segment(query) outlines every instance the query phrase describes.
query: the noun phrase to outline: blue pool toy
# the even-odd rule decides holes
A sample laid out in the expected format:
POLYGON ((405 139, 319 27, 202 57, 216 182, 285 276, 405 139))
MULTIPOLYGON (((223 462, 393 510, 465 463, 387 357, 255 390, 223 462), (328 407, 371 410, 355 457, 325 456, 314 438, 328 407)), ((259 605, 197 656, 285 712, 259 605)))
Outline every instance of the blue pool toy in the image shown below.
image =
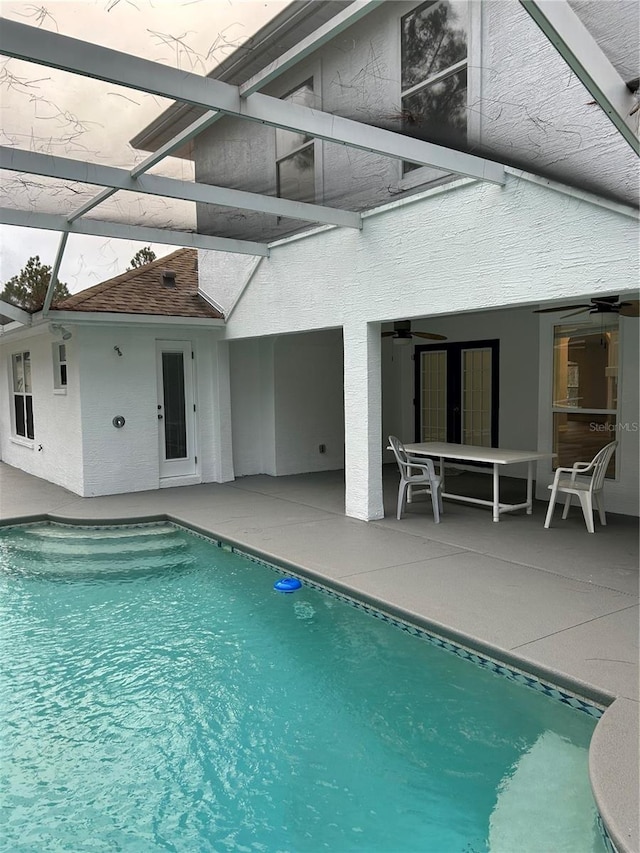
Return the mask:
POLYGON ((287 593, 293 592, 302 587, 301 581, 296 578, 288 577, 284 577, 275 582, 274 587, 275 590, 287 593))

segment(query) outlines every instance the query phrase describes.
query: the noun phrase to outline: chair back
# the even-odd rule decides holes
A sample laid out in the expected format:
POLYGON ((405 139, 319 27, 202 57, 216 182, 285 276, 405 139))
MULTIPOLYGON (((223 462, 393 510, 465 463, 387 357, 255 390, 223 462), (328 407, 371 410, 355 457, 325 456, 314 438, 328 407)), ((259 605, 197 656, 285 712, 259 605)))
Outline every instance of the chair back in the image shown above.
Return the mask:
POLYGON ((408 472, 408 458, 403 443, 395 436, 389 436, 389 444, 390 444, 401 472, 405 476, 408 472))
POLYGON ((611 458, 619 442, 617 440, 608 444, 600 450, 592 460, 593 471, 590 489, 593 492, 598 492, 602 490, 607 468, 611 458))

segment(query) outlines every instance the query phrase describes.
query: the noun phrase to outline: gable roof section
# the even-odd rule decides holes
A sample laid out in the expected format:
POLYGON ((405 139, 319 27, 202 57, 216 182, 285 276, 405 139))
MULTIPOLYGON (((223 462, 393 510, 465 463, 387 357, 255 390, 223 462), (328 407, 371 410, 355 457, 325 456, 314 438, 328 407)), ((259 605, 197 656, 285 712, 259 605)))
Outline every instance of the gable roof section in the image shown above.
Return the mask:
POLYGON ((197 250, 187 248, 178 250, 139 268, 133 269, 83 291, 55 304, 54 310, 85 312, 100 312, 223 319, 223 315, 198 294, 198 261, 197 250), (175 273, 175 286, 168 286, 163 283, 163 274, 166 270, 175 273))

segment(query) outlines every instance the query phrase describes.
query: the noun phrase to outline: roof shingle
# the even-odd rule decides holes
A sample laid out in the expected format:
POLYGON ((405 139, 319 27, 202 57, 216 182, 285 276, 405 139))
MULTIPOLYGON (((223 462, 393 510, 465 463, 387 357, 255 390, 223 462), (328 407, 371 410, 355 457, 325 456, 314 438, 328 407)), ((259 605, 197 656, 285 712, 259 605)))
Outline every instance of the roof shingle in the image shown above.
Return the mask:
POLYGON ((71 296, 53 306, 57 310, 85 312, 101 312, 223 319, 223 315, 198 294, 197 250, 185 248, 138 268, 130 270, 113 278, 71 296), (175 286, 168 286, 163 281, 164 270, 175 272, 175 286))

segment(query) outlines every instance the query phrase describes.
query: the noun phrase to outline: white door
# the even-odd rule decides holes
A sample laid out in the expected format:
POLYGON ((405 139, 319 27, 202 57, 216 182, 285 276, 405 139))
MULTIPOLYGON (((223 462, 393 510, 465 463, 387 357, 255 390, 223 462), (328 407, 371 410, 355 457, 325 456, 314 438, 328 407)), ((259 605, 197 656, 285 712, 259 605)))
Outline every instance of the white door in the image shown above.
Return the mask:
POLYGON ((191 343, 186 341, 156 341, 158 399, 157 410, 160 459, 160 479, 195 474, 197 461, 195 441, 195 405, 193 385, 193 363, 191 343))

